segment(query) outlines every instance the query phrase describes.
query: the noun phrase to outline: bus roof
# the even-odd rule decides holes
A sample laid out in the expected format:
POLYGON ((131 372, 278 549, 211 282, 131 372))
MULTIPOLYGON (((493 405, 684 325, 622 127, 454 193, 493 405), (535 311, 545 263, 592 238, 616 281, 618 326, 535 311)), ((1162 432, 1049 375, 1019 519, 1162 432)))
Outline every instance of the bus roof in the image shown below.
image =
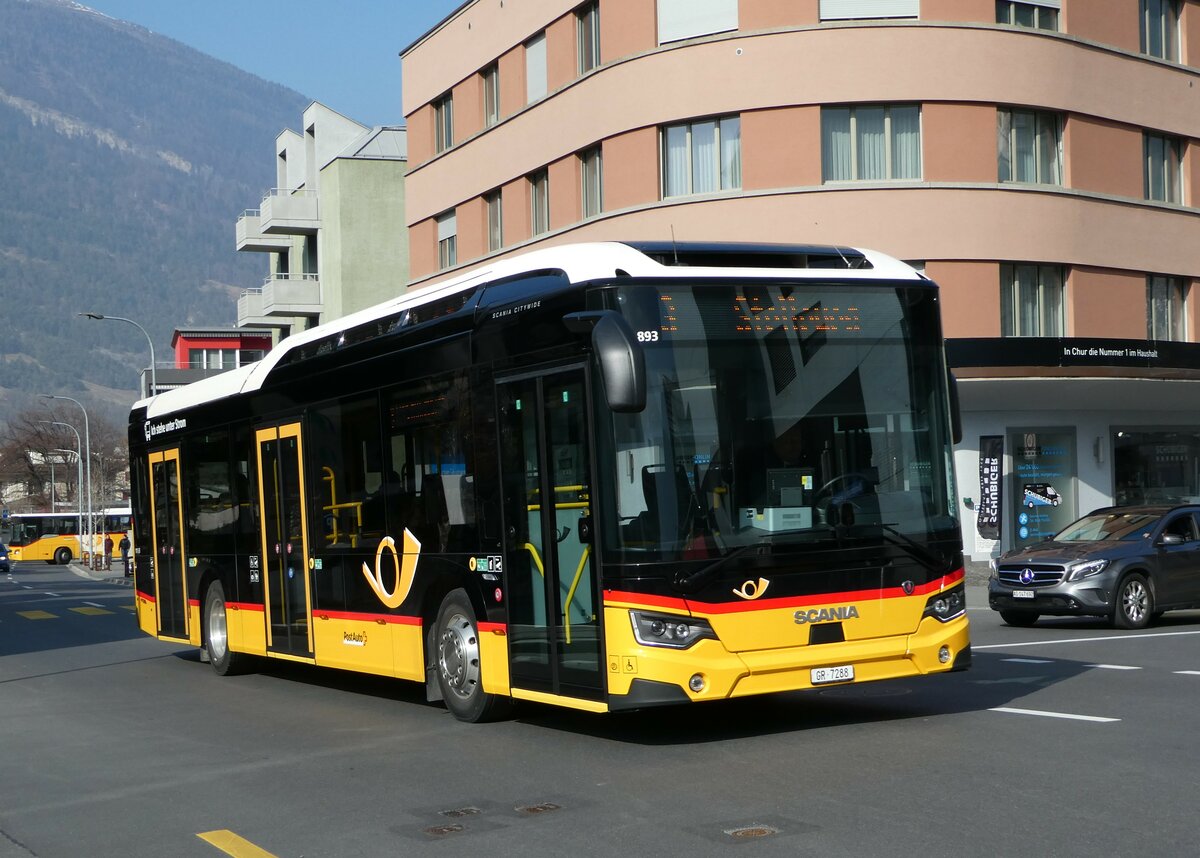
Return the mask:
POLYGON ((924 280, 923 276, 906 264, 884 254, 866 249, 823 245, 668 242, 597 242, 560 245, 492 261, 445 281, 403 295, 290 336, 259 361, 135 402, 133 409, 145 407, 147 419, 161 417, 195 405, 260 389, 273 369, 294 350, 333 334, 501 280, 532 272, 561 271, 572 284, 623 276, 642 278, 758 278, 823 279, 835 274, 838 279, 924 280))

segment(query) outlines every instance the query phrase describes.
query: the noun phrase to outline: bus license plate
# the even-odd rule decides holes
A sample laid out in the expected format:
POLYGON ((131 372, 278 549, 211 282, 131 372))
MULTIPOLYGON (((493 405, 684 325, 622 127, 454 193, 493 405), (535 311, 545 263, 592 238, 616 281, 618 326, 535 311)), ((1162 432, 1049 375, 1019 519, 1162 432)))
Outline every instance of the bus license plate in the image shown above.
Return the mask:
POLYGON ((1014 590, 1011 596, 1015 599, 1031 599, 1035 598, 1035 592, 1032 590, 1014 590))
POLYGON ((811 681, 813 685, 852 681, 854 677, 854 667, 850 664, 840 666, 816 668, 811 670, 811 681))

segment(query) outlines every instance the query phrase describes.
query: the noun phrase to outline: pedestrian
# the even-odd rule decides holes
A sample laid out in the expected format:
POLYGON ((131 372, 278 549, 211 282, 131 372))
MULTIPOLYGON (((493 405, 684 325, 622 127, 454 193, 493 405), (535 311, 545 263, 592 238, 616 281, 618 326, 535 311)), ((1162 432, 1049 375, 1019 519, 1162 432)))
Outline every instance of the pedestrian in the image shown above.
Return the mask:
POLYGON ((106 534, 103 545, 104 557, 104 570, 111 570, 112 556, 114 544, 111 535, 106 534))
POLYGON ((129 577, 131 573, 130 566, 130 551, 131 545, 128 535, 124 534, 119 544, 120 549, 124 566, 124 576, 129 577))

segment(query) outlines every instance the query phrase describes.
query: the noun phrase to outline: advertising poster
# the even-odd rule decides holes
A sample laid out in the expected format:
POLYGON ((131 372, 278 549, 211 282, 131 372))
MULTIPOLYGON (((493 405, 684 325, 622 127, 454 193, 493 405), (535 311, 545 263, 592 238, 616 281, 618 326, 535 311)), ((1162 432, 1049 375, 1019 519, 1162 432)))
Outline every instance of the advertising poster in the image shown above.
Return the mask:
POLYGON ((1014 547, 1020 547, 1042 541, 1058 532, 1076 518, 1074 485, 1076 477, 1074 443, 1074 433, 1067 431, 1033 431, 1014 434, 1011 438, 1012 447, 1014 492, 1010 503, 1015 510, 1014 525, 1014 547))
POLYGON ((1000 534, 1002 499, 1002 468, 1004 440, 1003 436, 981 436, 979 450, 979 475, 980 497, 976 512, 977 533, 980 538, 988 540, 1000 540, 1000 534))

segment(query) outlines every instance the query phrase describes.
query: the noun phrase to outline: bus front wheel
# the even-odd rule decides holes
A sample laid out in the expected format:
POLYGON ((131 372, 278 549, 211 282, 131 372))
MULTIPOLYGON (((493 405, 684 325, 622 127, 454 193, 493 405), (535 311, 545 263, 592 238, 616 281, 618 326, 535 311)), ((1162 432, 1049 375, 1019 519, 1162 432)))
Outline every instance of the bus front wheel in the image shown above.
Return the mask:
POLYGON ((223 676, 236 674, 245 670, 249 657, 244 654, 233 652, 229 646, 227 612, 223 584, 219 581, 214 581, 208 588, 205 600, 204 621, 204 638, 211 665, 217 674, 223 676))
POLYGON ((67 565, 71 560, 73 555, 70 549, 65 547, 61 547, 55 551, 54 558, 54 562, 60 565, 67 565))
POLYGON ((483 690, 478 626, 474 611, 466 594, 461 588, 448 593, 441 605, 435 629, 434 653, 438 683, 446 706, 455 717, 464 722, 481 722, 499 719, 507 714, 510 703, 507 697, 487 693, 483 690))

